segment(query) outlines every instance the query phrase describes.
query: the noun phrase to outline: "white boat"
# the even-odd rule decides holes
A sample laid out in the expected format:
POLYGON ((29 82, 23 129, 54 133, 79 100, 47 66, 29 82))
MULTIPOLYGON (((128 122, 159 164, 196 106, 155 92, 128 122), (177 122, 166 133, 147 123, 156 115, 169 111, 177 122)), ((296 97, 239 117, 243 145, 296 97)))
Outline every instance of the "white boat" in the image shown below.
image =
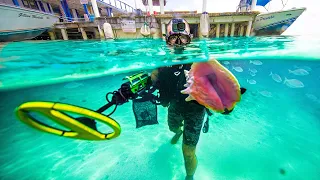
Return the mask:
MULTIPOLYGON (((258 14, 253 23, 253 29, 251 35, 257 36, 276 35, 280 35, 292 25, 295 21, 306 9, 307 8, 295 8, 291 9, 285 10, 258 14)), ((241 0, 239 5, 239 9, 242 11, 252 11, 254 10, 256 6, 261 6, 265 7, 271 0, 241 0)))
POLYGON ((52 27, 55 22, 59 21, 59 17, 52 14, 39 11, 33 9, 29 9, 17 6, 5 4, 0 3, 0 42, 14 41, 18 41, 30 39, 36 37, 48 29, 52 27))
POLYGON ((281 35, 289 26, 293 24, 298 17, 307 9, 305 8, 300 8, 298 9, 293 9, 274 12, 268 13, 259 14, 256 18, 253 24, 253 30, 252 35, 258 36, 269 35, 281 35))

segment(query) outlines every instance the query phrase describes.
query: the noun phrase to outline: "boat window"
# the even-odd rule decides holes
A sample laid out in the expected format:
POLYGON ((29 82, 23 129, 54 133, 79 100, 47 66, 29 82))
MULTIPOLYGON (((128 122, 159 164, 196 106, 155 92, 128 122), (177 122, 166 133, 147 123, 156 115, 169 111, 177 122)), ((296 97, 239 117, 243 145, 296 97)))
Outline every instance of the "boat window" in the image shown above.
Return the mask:
POLYGON ((24 6, 25 7, 33 9, 39 10, 39 9, 35 1, 33 0, 22 0, 22 2, 24 6))
POLYGON ((23 2, 24 7, 30 8, 28 1, 29 0, 22 0, 22 4, 23 2))
POLYGON ((50 13, 54 13, 51 11, 50 4, 49 3, 45 3, 47 4, 47 7, 50 13))

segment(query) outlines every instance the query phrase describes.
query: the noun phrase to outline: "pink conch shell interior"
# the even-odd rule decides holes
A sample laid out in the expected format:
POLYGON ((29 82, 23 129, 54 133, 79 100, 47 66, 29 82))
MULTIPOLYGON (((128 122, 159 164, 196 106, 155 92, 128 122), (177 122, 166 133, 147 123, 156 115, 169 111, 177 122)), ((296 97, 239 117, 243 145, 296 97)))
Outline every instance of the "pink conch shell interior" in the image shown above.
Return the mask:
POLYGON ((194 100, 210 109, 218 112, 222 112, 226 109, 230 110, 234 108, 235 104, 239 101, 241 97, 240 86, 237 80, 229 70, 224 67, 215 59, 212 59, 207 62, 193 63, 189 72, 185 70, 185 74, 187 79, 186 89, 180 92, 190 95, 186 99, 186 101, 194 100))

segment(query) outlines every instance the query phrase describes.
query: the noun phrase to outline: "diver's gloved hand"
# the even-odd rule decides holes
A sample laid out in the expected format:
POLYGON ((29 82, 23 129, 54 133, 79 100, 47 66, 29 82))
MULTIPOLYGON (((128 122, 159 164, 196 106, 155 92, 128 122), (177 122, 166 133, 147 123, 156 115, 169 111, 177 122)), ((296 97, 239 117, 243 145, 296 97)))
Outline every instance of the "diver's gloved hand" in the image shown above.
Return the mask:
POLYGON ((147 82, 146 86, 148 90, 150 87, 157 89, 159 85, 159 82, 158 81, 154 82, 152 81, 151 76, 148 76, 147 82))
POLYGON ((148 75, 147 83, 146 84, 146 88, 144 89, 148 90, 148 93, 152 93, 156 90, 159 89, 159 84, 157 80, 157 82, 153 82, 150 75, 149 77, 148 75))
POLYGON ((146 86, 149 87, 153 85, 153 83, 151 77, 152 76, 148 76, 147 82, 146 86))
POLYGON ((234 108, 230 110, 229 110, 226 108, 225 108, 223 113, 220 114, 228 115, 232 112, 234 108))
POLYGON ((245 93, 247 89, 246 88, 242 88, 242 86, 240 89, 241 95, 245 93))

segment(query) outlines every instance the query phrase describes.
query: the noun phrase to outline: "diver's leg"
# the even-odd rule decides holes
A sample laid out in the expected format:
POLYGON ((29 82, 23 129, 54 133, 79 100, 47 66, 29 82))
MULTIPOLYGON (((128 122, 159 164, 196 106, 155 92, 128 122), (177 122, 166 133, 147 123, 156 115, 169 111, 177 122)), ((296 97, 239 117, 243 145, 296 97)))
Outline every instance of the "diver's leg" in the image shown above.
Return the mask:
POLYGON ((171 140, 171 144, 176 144, 180 138, 183 132, 180 127, 174 136, 173 136, 171 140))
POLYGON ((184 125, 183 142, 183 147, 182 147, 185 164, 186 174, 186 179, 192 179, 197 167, 197 160, 195 152, 196 150, 197 143, 198 143, 201 132, 202 125, 204 120, 205 112, 205 110, 206 109, 202 108, 192 112, 190 111, 185 113, 184 116, 185 121, 184 125))
POLYGON ((195 154, 196 146, 188 145, 187 145, 183 143, 182 148, 184 158, 186 173, 187 175, 185 179, 188 180, 192 180, 197 167, 197 159, 195 154))
POLYGON ((182 125, 183 118, 182 117, 179 113, 175 107, 175 105, 170 105, 168 109, 168 124, 170 131, 174 132, 175 134, 171 140, 171 144, 176 144, 183 132, 181 129, 182 125))

